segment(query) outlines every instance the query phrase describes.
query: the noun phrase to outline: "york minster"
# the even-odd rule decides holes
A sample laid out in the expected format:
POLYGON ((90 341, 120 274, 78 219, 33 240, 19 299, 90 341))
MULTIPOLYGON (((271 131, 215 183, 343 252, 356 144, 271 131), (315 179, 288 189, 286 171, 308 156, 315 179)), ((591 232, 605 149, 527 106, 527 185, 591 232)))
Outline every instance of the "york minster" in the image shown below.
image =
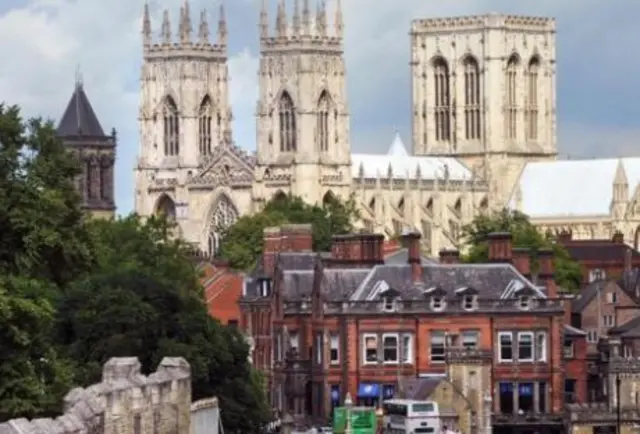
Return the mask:
POLYGON ((575 238, 605 238, 620 230, 632 244, 640 221, 637 186, 640 176, 640 159, 558 160, 556 110, 556 24, 553 18, 493 14, 448 18, 415 18, 408 29, 407 47, 411 49, 411 64, 405 67, 412 78, 412 136, 403 138, 390 127, 387 154, 352 153, 344 35, 346 25, 339 0, 334 11, 298 0, 279 4, 274 17, 265 3, 255 18, 260 30, 259 95, 256 104, 256 154, 244 151, 253 144, 235 143, 232 129, 233 111, 229 100, 228 28, 223 7, 218 11, 216 23, 210 23, 207 13, 192 14, 186 1, 178 14, 166 10, 161 22, 152 22, 147 8, 143 18, 143 58, 139 115, 140 144, 135 173, 135 211, 143 216, 163 212, 176 220, 182 236, 204 251, 214 254, 220 244, 220 229, 232 224, 242 214, 255 212, 276 195, 293 194, 317 204, 331 197, 355 198, 361 217, 358 226, 391 237, 405 230, 421 231, 424 252, 435 256, 440 249, 459 246, 461 227, 476 215, 507 206, 526 212, 543 231, 571 231, 575 238))

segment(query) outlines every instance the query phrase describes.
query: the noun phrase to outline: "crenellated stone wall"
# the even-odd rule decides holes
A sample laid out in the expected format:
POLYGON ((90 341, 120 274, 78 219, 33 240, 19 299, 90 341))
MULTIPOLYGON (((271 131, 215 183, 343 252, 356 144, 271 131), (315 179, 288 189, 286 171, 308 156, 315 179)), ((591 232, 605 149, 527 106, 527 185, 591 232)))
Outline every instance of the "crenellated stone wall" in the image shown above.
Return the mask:
POLYGON ((0 434, 188 434, 190 430, 191 408, 191 378, 190 367, 186 359, 165 357, 161 362, 156 371, 148 376, 141 375, 141 367, 137 358, 112 358, 103 367, 102 381, 86 388, 74 388, 64 398, 64 414, 54 419, 16 419, 0 424, 0 434))

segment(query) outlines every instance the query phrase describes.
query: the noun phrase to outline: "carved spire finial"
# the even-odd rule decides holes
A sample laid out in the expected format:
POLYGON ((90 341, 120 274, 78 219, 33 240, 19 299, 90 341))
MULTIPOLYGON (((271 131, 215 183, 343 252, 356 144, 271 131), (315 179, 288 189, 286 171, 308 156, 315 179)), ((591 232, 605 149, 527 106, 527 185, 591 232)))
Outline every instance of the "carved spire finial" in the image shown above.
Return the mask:
POLYGON ((302 26, 304 34, 309 35, 311 34, 311 15, 310 4, 309 0, 303 0, 302 21, 302 26))
POLYGON ((209 29, 207 15, 207 10, 205 9, 201 11, 199 29, 198 35, 200 44, 205 44, 209 43, 209 29))
POLYGON ((167 11, 166 8, 163 13, 163 20, 161 30, 161 37, 164 44, 171 44, 171 40, 172 36, 171 32, 171 28, 168 9, 167 11))
POLYGON ((301 24, 300 7, 299 0, 294 0, 294 9, 292 21, 292 26, 293 34, 298 37, 301 33, 301 24))
POLYGON ((276 24, 276 33, 279 38, 287 38, 287 26, 288 28, 286 9, 285 2, 284 0, 280 0, 278 6, 276 24))
POLYGON ((191 42, 192 25, 191 23, 189 2, 188 0, 184 0, 183 6, 181 8, 181 13, 180 22, 179 26, 180 40, 182 44, 187 44, 191 42))
POLYGON ((336 4, 335 19, 334 23, 336 35, 339 39, 343 37, 344 29, 344 24, 342 8, 342 0, 337 0, 336 4))
POLYGON ((225 46, 227 45, 228 35, 227 24, 226 19, 225 8, 223 3, 221 2, 219 10, 218 33, 218 44, 225 46))
POLYGON ((152 34, 150 14, 149 10, 149 6, 147 2, 145 2, 144 7, 142 27, 143 43, 144 46, 148 46, 152 44, 152 34))
POLYGON ((325 5, 324 0, 320 0, 317 4, 316 15, 316 34, 319 36, 326 36, 326 9, 325 5))
POLYGON ((269 24, 267 4, 267 0, 262 0, 262 4, 260 16, 260 38, 265 39, 269 37, 269 24))

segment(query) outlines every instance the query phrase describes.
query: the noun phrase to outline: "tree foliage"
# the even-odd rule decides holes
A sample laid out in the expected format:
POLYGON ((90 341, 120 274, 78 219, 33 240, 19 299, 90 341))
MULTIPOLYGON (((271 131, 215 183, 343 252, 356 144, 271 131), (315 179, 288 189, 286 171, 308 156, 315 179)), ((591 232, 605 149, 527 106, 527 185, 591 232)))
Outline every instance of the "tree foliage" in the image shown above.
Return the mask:
POLYGON ((101 366, 112 356, 137 356, 140 360, 144 371, 151 372, 164 356, 183 356, 191 365, 193 399, 217 396, 224 408, 222 414, 225 427, 229 431, 250 432, 266 421, 268 414, 263 390, 255 384, 252 369, 248 362, 248 347, 243 337, 233 328, 223 326, 209 316, 204 302, 203 293, 194 264, 188 258, 186 246, 178 240, 169 240, 170 226, 163 218, 150 218, 143 223, 135 215, 115 221, 94 221, 90 225, 96 252, 96 266, 90 275, 71 286, 61 306, 61 328, 70 357, 82 367, 79 371, 83 384, 99 381, 101 366))
POLYGON ((186 256, 184 245, 168 236, 173 228, 162 219, 150 219, 144 223, 134 216, 113 221, 89 221, 82 210, 74 179, 79 172, 76 162, 58 139, 51 123, 22 119, 18 108, 0 105, 0 302, 0 420, 21 417, 53 416, 61 411, 62 397, 75 385, 87 385, 99 380, 102 364, 112 356, 137 356, 147 371, 154 369, 163 356, 184 356, 192 366, 194 398, 219 396, 225 428, 232 432, 256 432, 268 415, 266 400, 259 378, 248 363, 248 348, 244 338, 233 328, 223 326, 208 316, 197 270, 186 256))
POLYGON ((525 247, 531 249, 532 255, 532 271, 537 271, 537 262, 535 258, 537 251, 543 248, 552 248, 554 255, 555 277, 556 283, 563 288, 571 290, 578 290, 581 280, 581 272, 579 264, 572 260, 566 250, 561 245, 556 243, 549 237, 539 232, 526 215, 519 212, 505 209, 489 215, 479 215, 469 224, 463 228, 463 235, 466 243, 469 248, 465 260, 472 263, 487 262, 489 251, 487 239, 489 234, 493 232, 508 232, 512 234, 514 247, 525 247))
POLYGON ((276 226, 287 223, 298 224, 311 224, 313 231, 313 248, 317 251, 325 251, 330 249, 332 237, 337 234, 345 234, 353 231, 353 222, 357 219, 358 215, 355 203, 353 199, 342 201, 331 195, 327 196, 321 205, 308 204, 301 197, 280 195, 275 197, 267 203, 261 212, 240 217, 236 223, 224 232, 221 245, 220 256, 229 261, 233 268, 246 270, 252 268, 263 251, 263 233, 265 228, 276 226))

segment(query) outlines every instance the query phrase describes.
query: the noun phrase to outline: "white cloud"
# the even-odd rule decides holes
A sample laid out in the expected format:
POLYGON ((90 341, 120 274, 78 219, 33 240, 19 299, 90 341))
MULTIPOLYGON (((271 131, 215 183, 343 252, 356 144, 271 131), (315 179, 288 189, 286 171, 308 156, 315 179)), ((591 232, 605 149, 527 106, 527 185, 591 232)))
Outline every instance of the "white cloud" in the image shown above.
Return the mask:
MULTIPOLYGON (((632 56, 638 35, 633 19, 640 8, 640 3, 623 0, 604 2, 597 0, 539 0, 535 2, 514 2, 510 0, 451 0, 447 1, 387 0, 375 2, 368 0, 342 0, 345 12, 349 94, 353 118, 353 140, 357 150, 382 149, 391 140, 395 127, 408 135, 409 107, 408 32, 411 18, 480 13, 492 10, 539 15, 552 15, 558 18, 558 38, 564 51, 559 51, 559 85, 563 85, 564 66, 580 70, 579 79, 602 88, 600 93, 585 92, 574 105, 603 104, 600 98, 608 92, 618 92, 630 77, 640 76, 640 67, 632 56), (373 121, 367 112, 373 109, 380 112, 373 121)), ((20 104, 27 114, 56 118, 60 116, 71 93, 76 69, 80 64, 88 94, 106 131, 115 126, 120 134, 117 192, 120 210, 126 212, 132 208, 132 169, 137 151, 137 129, 138 79, 141 56, 140 23, 143 1, 57 0, 31 0, 0 15, 0 98, 8 102, 20 104)), ((227 1, 232 44, 245 38, 240 48, 232 52, 230 63, 232 104, 235 117, 234 130, 237 143, 252 150, 255 146, 254 114, 257 91, 256 27, 258 18, 257 0, 227 1)), ((622 152, 636 142, 639 133, 634 129, 608 127, 604 116, 601 123, 571 119, 571 124, 563 124, 560 113, 560 135, 564 149, 601 149, 592 140, 599 136, 610 152, 622 152)), ((158 0, 152 6, 155 18, 159 18, 161 7, 170 7, 175 21, 179 2, 175 0, 158 0)), ((196 11, 205 6, 212 11, 218 8, 215 0, 191 0, 195 26, 196 11)), ((635 98, 632 92, 621 92, 619 98, 635 98)), ((608 99, 610 104, 617 104, 615 94, 608 99)), ((154 33, 159 31, 159 20, 155 19, 154 33)), ((572 84, 573 77, 566 81, 569 88, 572 84)))

